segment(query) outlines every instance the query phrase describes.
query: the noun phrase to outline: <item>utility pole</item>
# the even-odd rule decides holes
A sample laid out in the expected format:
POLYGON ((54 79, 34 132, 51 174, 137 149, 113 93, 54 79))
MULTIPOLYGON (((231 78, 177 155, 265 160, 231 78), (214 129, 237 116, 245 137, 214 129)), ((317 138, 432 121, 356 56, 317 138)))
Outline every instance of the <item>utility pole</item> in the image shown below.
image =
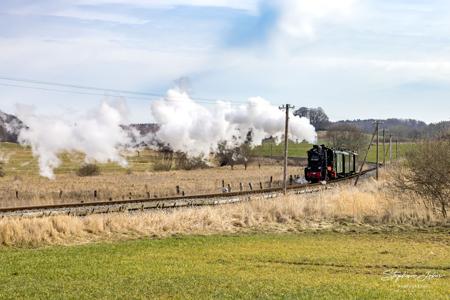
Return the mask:
POLYGON ((398 159, 398 138, 396 138, 396 149, 395 147, 396 157, 395 155, 396 158, 396 162, 398 159))
POLYGON ((289 109, 293 109, 296 107, 289 105, 291 104, 287 104, 279 107, 280 110, 285 110, 285 123, 284 144, 284 160, 283 181, 283 191, 285 195, 287 192, 287 173, 288 153, 288 134, 289 114, 289 109))
POLYGON ((393 163, 392 162, 392 134, 390 134, 389 137, 389 164, 393 163))
POLYGON ((373 133, 369 144, 364 158, 359 170, 358 175, 355 181, 354 185, 356 186, 359 180, 360 176, 365 164, 370 150, 373 143, 374 138, 377 131, 376 132, 376 128, 373 133))
POLYGON ((379 178, 379 127, 380 121, 376 121, 376 178, 377 182, 379 178))
POLYGON ((386 163, 386 152, 385 137, 385 129, 384 127, 382 131, 383 141, 383 167, 385 167, 386 163))

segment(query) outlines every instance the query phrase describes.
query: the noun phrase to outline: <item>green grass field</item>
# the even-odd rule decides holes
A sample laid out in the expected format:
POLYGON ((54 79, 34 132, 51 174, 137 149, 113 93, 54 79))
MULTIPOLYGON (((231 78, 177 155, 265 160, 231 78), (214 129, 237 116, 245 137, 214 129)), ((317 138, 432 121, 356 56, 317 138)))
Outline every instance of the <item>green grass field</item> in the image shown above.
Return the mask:
MULTIPOLYGON (((33 157, 29 147, 23 147, 19 145, 10 143, 0 143, 0 160, 3 156, 7 161, 4 165, 4 169, 8 175, 25 175, 23 174, 33 175, 38 174, 38 162, 37 158, 33 157)), ((127 158, 129 165, 129 169, 136 172, 148 171, 152 171, 155 163, 158 159, 157 154, 153 151, 146 150, 140 152, 139 156, 136 155, 137 151, 127 158)), ((60 157, 62 164, 54 170, 56 174, 69 173, 73 173, 83 164, 84 158, 82 154, 75 154, 63 153, 60 157)), ((277 144, 265 143, 252 149, 252 155, 257 156, 283 156, 283 144, 277 144)), ((289 147, 289 157, 306 157, 306 152, 313 146, 308 143, 298 143, 290 142, 289 147)), ((127 169, 120 166, 114 163, 107 163, 105 164, 99 164, 101 171, 106 173, 111 172, 127 173, 127 169)), ((411 143, 401 143, 398 148, 399 157, 402 157, 407 150, 414 145, 411 143)), ((368 162, 375 162, 375 147, 372 148, 368 156, 368 162)), ((382 161, 382 149, 380 146, 380 161, 382 161)), ((393 147, 394 158, 395 156, 395 147, 393 147)))
MULTIPOLYGON (((0 155, 6 158, 7 161, 3 167, 8 175, 38 174, 38 159, 32 156, 31 148, 11 143, 0 143, 0 155)), ((146 150, 140 152, 138 157, 136 152, 131 156, 127 157, 129 164, 128 168, 136 172, 153 170, 153 165, 157 159, 156 152, 146 150)), ((84 162, 84 157, 82 154, 64 153, 60 155, 61 163, 59 167, 54 170, 56 174, 68 173, 75 172, 84 162)), ((104 164, 99 164, 102 172, 120 172, 124 173, 127 172, 127 168, 123 168, 115 163, 106 163, 104 164)))
MULTIPOLYGON (((259 156, 284 156, 284 146, 282 143, 278 144, 266 142, 261 145, 255 147, 252 151, 252 155, 259 156)), ((312 146, 313 145, 305 142, 300 143, 296 143, 291 141, 290 140, 288 148, 288 155, 291 157, 306 157, 307 150, 311 149, 312 146)))
MULTIPOLYGON (((267 142, 259 146, 257 146, 253 149, 252 154, 256 156, 283 156, 284 146, 283 144, 275 144, 267 142)), ((307 151, 312 148, 312 144, 304 142, 300 143, 295 143, 291 141, 288 147, 288 152, 290 157, 307 157, 307 151)), ((398 157, 404 157, 405 153, 409 149, 415 145, 412 143, 399 143, 398 146, 398 157)), ((376 147, 372 146, 370 150, 367 158, 368 162, 376 162, 376 147)), ((379 151, 379 161, 382 162, 383 160, 383 148, 380 142, 379 151)), ((396 152, 395 143, 392 147, 392 158, 395 159, 396 152)), ((386 154, 387 152, 386 160, 390 159, 389 158, 389 153, 388 144, 386 144, 386 154)), ((364 156, 365 152, 361 153, 361 160, 364 156)))
POLYGON ((37 249, 0 248, 0 299, 46 298, 59 299, 107 299, 189 298, 194 299, 226 298, 231 299, 242 298, 365 299, 448 299, 450 288, 449 236, 443 233, 342 234, 329 232, 324 233, 282 234, 196 237, 192 236, 72 246, 55 246, 37 249), (394 277, 392 272, 401 272, 409 278, 394 277))

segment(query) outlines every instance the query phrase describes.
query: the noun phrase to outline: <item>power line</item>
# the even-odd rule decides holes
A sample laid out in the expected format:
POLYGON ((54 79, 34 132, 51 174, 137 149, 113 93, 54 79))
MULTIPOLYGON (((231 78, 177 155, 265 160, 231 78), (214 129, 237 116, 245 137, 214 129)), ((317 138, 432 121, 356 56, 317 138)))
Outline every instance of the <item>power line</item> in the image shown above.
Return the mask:
MULTIPOLYGON (((63 93, 76 94, 94 96, 107 96, 122 97, 126 97, 126 99, 135 100, 143 100, 152 101, 161 99, 163 97, 155 98, 144 97, 132 96, 126 96, 118 94, 108 95, 110 94, 104 93, 85 92, 81 91, 65 90, 49 88, 32 86, 28 86, 2 83, 0 81, 0 85, 3 86, 21 88, 31 89, 38 90, 54 92, 59 92, 63 93)), ((213 104, 217 102, 209 101, 205 101, 197 100, 193 98, 189 97, 196 102, 198 103, 213 104)), ((178 98, 178 99, 171 97, 171 101, 185 101, 180 98, 178 98)))
MULTIPOLYGON (((126 96, 127 99, 155 100, 166 97, 167 95, 159 93, 151 92, 141 92, 135 91, 104 88, 71 84, 43 81, 29 79, 25 79, 8 77, 0 77, 0 80, 42 85, 62 87, 74 89, 85 90, 109 92, 115 93, 121 96, 126 97, 121 94, 132 95, 136 96, 126 96), (157 98, 149 98, 144 96, 159 97, 157 98)), ((106 94, 91 92, 71 90, 65 90, 46 87, 42 87, 25 85, 2 83, 0 81, 0 85, 5 86, 31 89, 58 92, 87 95, 98 96, 106 96, 106 94)), ((210 98, 192 98, 190 95, 189 97, 193 100, 200 103, 215 103, 219 100, 210 98)), ((244 103, 246 102, 230 101, 226 102, 239 103, 244 103)), ((171 100, 178 101, 172 97, 171 100)))

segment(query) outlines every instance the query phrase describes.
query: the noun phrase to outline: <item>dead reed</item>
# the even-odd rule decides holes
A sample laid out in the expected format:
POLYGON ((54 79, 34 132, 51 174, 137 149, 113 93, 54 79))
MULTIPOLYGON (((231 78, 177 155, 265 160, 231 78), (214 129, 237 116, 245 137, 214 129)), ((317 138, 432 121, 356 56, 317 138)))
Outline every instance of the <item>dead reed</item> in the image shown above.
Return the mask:
POLYGON ((447 220, 441 218, 425 208, 418 199, 407 199, 391 193, 384 182, 378 182, 368 179, 359 186, 344 185, 315 194, 305 195, 291 195, 281 198, 255 200, 234 205, 180 209, 169 211, 152 211, 135 214, 116 214, 94 215, 85 217, 59 216, 36 218, 7 217, 0 220, 0 244, 4 245, 33 247, 52 244, 64 244, 83 243, 93 241, 129 239, 143 237, 162 237, 180 234, 193 234, 200 235, 241 233, 259 231, 282 232, 308 230, 321 230, 325 229, 343 231, 359 226, 376 230, 383 227, 388 230, 396 226, 402 226, 418 228, 432 226, 437 224, 448 226, 447 220))

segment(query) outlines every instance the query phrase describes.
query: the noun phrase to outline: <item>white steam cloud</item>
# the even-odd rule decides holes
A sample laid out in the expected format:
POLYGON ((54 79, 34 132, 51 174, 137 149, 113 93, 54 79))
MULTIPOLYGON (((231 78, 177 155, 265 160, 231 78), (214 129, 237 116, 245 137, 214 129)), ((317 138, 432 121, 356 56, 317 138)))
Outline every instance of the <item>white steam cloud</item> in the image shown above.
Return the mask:
MULTIPOLYGON (((244 137, 249 130, 253 130, 254 141, 259 142, 265 137, 281 137, 284 133, 285 113, 262 98, 258 97, 250 98, 247 104, 238 106, 233 106, 228 102, 218 101, 210 110, 191 99, 187 93, 176 90, 169 90, 166 97, 161 100, 153 102, 151 107, 152 115, 156 123, 160 124, 160 129, 157 133, 158 138, 171 146, 174 150, 186 152, 192 155, 207 155, 211 150, 215 150, 219 141, 230 140, 240 132, 244 137)), ((290 138, 315 142, 317 136, 314 128, 310 123, 308 119, 295 117, 291 114, 289 129, 290 138)))
POLYGON ((85 154, 85 161, 88 162, 92 161, 105 162, 111 161, 116 162, 122 166, 127 166, 127 161, 120 155, 119 146, 127 143, 128 139, 127 135, 120 126, 125 120, 125 110, 123 104, 119 103, 113 105, 103 102, 98 109, 74 121, 70 121, 66 120, 61 117, 46 117, 36 115, 33 109, 29 109, 19 108, 18 116, 28 126, 20 132, 19 139, 21 144, 31 145, 32 149, 33 155, 38 157, 39 163, 40 174, 51 179, 55 178, 53 170, 61 164, 58 154, 65 151, 77 151, 85 154))
MULTIPOLYGON (((208 108, 192 100, 186 92, 173 89, 168 91, 167 96, 163 99, 151 103, 151 111, 154 121, 159 124, 160 128, 156 135, 157 139, 170 146, 173 150, 186 152, 190 156, 202 155, 206 157, 210 152, 216 150, 218 143, 225 140, 230 142, 235 136, 244 138, 250 129, 253 133, 253 139, 257 144, 265 137, 280 137, 284 134, 285 113, 262 98, 258 97, 250 98, 246 104, 238 106, 234 106, 227 102, 219 101, 208 108)), ((34 156, 38 157, 40 174, 51 179, 54 179, 54 169, 62 163, 57 155, 63 152, 76 152, 85 153, 85 162, 115 162, 124 167, 128 164, 120 152, 127 146, 139 144, 141 139, 131 139, 129 130, 125 131, 121 125, 126 124, 127 109, 124 103, 110 104, 104 101, 97 109, 83 116, 70 121, 63 117, 53 117, 37 115, 33 109, 18 106, 18 115, 27 126, 19 133, 19 140, 21 144, 30 145, 34 156)), ((315 142, 317 134, 308 119, 295 117, 291 114, 289 130, 290 138, 315 142)))

